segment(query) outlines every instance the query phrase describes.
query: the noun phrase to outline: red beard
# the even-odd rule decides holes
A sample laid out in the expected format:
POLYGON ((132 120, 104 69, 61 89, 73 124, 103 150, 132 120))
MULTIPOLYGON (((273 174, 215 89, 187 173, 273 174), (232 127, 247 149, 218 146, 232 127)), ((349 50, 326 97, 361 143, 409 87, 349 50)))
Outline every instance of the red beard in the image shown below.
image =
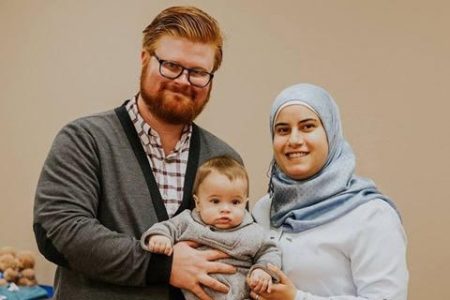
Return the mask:
POLYGON ((211 88, 209 91, 207 97, 204 101, 199 100, 196 90, 190 86, 181 87, 170 82, 162 82, 160 88, 155 95, 151 95, 145 87, 145 79, 147 76, 147 72, 148 66, 144 66, 141 74, 140 87, 140 94, 146 106, 151 112, 155 116, 168 123, 176 125, 181 124, 189 124, 199 115, 207 103, 209 99, 211 88))

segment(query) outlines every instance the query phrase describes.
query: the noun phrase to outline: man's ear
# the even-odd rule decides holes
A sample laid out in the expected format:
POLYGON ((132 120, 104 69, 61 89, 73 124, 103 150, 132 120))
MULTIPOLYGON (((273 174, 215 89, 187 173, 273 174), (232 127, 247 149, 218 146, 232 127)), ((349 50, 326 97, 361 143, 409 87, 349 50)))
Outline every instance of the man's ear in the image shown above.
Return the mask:
POLYGON ((150 56, 149 52, 144 49, 142 49, 141 52, 141 65, 143 66, 147 64, 148 64, 149 60, 150 60, 150 56))

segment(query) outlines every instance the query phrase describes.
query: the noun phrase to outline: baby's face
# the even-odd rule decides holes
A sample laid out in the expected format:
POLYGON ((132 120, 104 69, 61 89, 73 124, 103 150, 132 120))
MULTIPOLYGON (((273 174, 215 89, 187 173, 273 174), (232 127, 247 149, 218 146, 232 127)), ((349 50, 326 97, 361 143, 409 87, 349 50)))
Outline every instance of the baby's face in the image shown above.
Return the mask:
POLYGON ((196 197, 196 208, 200 215, 200 216, 204 223, 211 225, 217 228, 224 229, 232 228, 237 226, 242 222, 245 212, 245 208, 247 200, 247 183, 245 179, 237 178, 232 181, 229 180, 227 176, 223 175, 216 171, 212 171, 199 186, 196 197))

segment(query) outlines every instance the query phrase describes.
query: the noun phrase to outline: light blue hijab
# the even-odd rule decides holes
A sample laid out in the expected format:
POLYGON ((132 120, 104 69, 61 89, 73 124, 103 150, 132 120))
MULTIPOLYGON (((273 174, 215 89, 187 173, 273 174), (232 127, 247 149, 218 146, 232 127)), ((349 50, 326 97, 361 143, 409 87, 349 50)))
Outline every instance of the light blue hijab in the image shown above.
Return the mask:
POLYGON ((355 166, 355 157, 351 148, 343 136, 340 117, 338 107, 329 93, 322 88, 311 84, 303 83, 288 87, 279 94, 273 104, 270 119, 270 128, 273 140, 274 134, 274 122, 281 108, 295 104, 301 104, 313 110, 321 120, 327 136, 329 151, 326 163, 318 173, 305 180, 295 180, 289 177, 280 170, 274 161, 271 170, 270 190, 272 199, 270 217, 272 226, 282 229, 287 232, 301 232, 332 221, 344 215, 359 206, 371 200, 378 199, 385 201, 397 210, 393 202, 378 191, 375 185, 371 180, 355 176, 354 172, 355 166))

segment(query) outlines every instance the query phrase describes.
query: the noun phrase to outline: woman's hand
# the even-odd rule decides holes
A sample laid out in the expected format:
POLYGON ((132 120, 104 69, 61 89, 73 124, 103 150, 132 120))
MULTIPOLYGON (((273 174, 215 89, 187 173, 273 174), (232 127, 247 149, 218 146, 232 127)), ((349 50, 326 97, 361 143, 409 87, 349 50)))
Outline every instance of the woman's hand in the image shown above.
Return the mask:
POLYGON ((280 269, 273 265, 268 264, 268 268, 273 272, 279 276, 280 280, 279 284, 273 284, 270 292, 262 292, 258 293, 252 290, 250 294, 251 298, 255 300, 294 300, 297 292, 296 288, 292 282, 280 269))

